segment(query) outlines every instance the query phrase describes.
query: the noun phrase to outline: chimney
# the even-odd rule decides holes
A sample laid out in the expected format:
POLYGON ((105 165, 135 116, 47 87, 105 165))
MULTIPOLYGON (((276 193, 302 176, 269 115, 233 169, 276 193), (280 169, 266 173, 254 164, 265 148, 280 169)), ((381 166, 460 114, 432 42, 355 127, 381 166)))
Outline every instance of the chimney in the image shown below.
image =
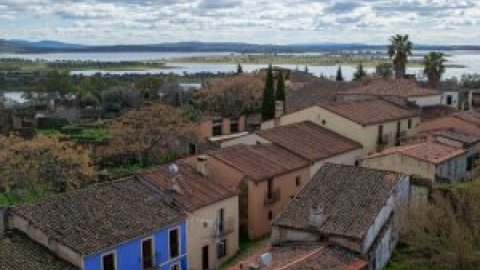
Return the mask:
POLYGON ((275 118, 281 118, 284 114, 284 101, 278 100, 275 103, 275 118))
POLYGON ((203 155, 197 157, 197 171, 201 174, 206 177, 208 176, 208 169, 207 160, 207 156, 203 155))
POLYGON ((182 191, 178 182, 178 178, 180 177, 178 174, 179 168, 177 164, 173 163, 174 164, 169 165, 169 176, 167 190, 172 193, 176 193, 180 194, 183 192, 182 191))
POLYGON ((319 205, 315 205, 310 208, 308 223, 311 226, 318 227, 322 225, 326 220, 326 216, 325 216, 323 207, 319 205))

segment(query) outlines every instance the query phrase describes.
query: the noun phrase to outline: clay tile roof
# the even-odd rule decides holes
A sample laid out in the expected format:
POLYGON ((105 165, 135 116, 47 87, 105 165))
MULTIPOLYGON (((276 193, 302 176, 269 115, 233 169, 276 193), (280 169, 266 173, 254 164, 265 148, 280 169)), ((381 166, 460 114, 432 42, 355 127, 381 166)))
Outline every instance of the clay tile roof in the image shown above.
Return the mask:
POLYGON ((444 105, 433 105, 431 106, 427 106, 422 108, 421 113, 421 117, 422 121, 427 121, 436 119, 453 115, 455 113, 459 111, 451 107, 444 105))
POLYGON ((418 128, 419 132, 424 134, 433 133, 438 131, 447 130, 457 130, 468 134, 472 134, 480 136, 480 127, 477 125, 468 121, 465 121, 457 117, 451 116, 429 121, 421 122, 418 128))
POLYGON ((266 144, 262 145, 238 145, 226 148, 210 154, 212 157, 222 161, 234 168, 240 171, 245 175, 255 181, 260 181, 300 169, 305 168, 309 166, 309 162, 302 158, 278 146, 271 144, 266 144))
POLYGON ((402 146, 390 148, 382 152, 374 154, 367 158, 372 158, 395 154, 399 154, 407 156, 424 161, 435 164, 440 163, 458 156, 465 153, 465 150, 457 148, 452 147, 444 144, 433 142, 426 142, 417 144, 402 146))
POLYGON ((421 87, 414 80, 402 79, 389 80, 381 79, 377 79, 373 80, 365 80, 361 86, 339 93, 339 95, 357 95, 380 96, 392 96, 404 98, 420 97, 424 96, 441 95, 438 91, 421 87))
POLYGON ((461 111, 456 113, 455 112, 454 117, 455 117, 465 121, 476 125, 480 127, 480 113, 475 111, 461 111))
MULTIPOLYGON (((183 161, 179 161, 177 164, 179 168, 176 179, 182 193, 176 193, 175 197, 178 201, 186 206, 189 211, 194 211, 201 208, 224 200, 238 195, 229 189, 213 182, 200 174, 192 167, 183 161)), ((169 188, 169 174, 168 164, 157 168, 145 171, 139 173, 143 178, 161 190, 165 190, 169 188)))
POLYGON ((359 124, 365 126, 403 119, 419 116, 419 112, 415 110, 406 109, 384 100, 378 99, 372 99, 370 100, 360 101, 340 103, 329 105, 322 108, 341 116, 359 124))
POLYGON ((84 189, 52 197, 36 203, 13 208, 12 211, 28 220, 31 224, 45 233, 48 237, 73 249, 83 256, 90 255, 132 239, 150 234, 164 227, 178 222, 185 219, 183 213, 173 208, 153 189, 132 177, 108 183, 90 186, 84 189))
POLYGON ((336 96, 340 91, 345 90, 354 85, 356 85, 356 82, 336 82, 331 80, 321 79, 316 79, 309 82, 302 88, 295 91, 291 91, 287 93, 286 100, 286 112, 291 113, 303 110, 309 108, 313 106, 324 105, 335 103, 336 99, 336 96))
MULTIPOLYGON (((242 261, 245 270, 250 264, 257 264, 261 255, 267 252, 272 255, 272 264, 261 268, 263 270, 296 270, 300 269, 311 270, 360 270, 367 266, 367 262, 359 258, 354 254, 342 248, 330 246, 319 243, 290 243, 286 245, 266 248, 260 252, 249 257, 242 261)), ((241 270, 240 263, 226 269, 228 270, 241 270)))
POLYGON ((3 236, 0 236, 0 269, 5 270, 33 269, 52 270, 79 270, 78 268, 59 258, 46 248, 35 242, 23 234, 15 231, 12 231, 3 236))
POLYGON ((320 233, 321 234, 342 236, 362 240, 380 211, 404 175, 392 172, 343 165, 327 164, 320 169, 312 179, 280 214, 273 222, 274 226, 284 227, 320 233), (326 219, 323 224, 315 227, 310 225, 308 221, 311 208, 315 206, 321 206, 326 219))
POLYGON ((361 144, 349 139, 309 121, 292 124, 278 127, 258 132, 259 136, 288 150, 304 158, 314 162, 351 151, 362 148, 361 144))
POLYGON ((478 135, 466 133, 457 130, 451 129, 453 130, 449 130, 441 131, 434 134, 437 136, 447 138, 464 144, 469 145, 479 142, 480 142, 480 136, 478 135))

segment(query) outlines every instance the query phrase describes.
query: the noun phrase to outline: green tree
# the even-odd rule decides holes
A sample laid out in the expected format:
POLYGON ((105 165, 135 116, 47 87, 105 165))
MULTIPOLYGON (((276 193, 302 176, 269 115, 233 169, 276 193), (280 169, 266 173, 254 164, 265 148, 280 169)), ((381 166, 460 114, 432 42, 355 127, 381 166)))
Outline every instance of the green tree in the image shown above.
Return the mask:
POLYGON ((391 37, 390 40, 390 44, 388 47, 388 53, 389 57, 393 60, 393 64, 395 72, 396 79, 405 77, 406 71, 406 65, 408 61, 408 56, 411 56, 412 54, 413 43, 409 39, 409 35, 402 35, 398 34, 391 37))
POLYGON ((277 79, 277 83, 276 98, 277 101, 283 101, 284 107, 285 109, 285 79, 282 71, 279 71, 277 79))
POLYGON ((440 81, 441 77, 444 73, 446 69, 445 64, 446 61, 444 53, 438 52, 431 52, 424 56, 424 74, 427 76, 429 84, 433 87, 437 87, 440 81))
POLYGON ((384 78, 388 78, 392 76, 393 74, 392 68, 392 64, 390 63, 380 63, 376 68, 376 74, 384 78))
POLYGON ((44 85, 47 92, 51 93, 55 93, 57 94, 62 98, 64 98, 73 93, 75 89, 74 85, 70 76, 68 72, 52 71, 47 74, 47 78, 44 85))
POLYGON ((265 80, 265 85, 262 102, 262 120, 265 121, 272 119, 275 117, 275 98, 274 83, 272 65, 270 65, 267 71, 266 82, 265 80))
POLYGON ((344 77, 343 77, 341 65, 340 67, 339 65, 336 76, 336 81, 344 81, 344 77))
POLYGON ((82 79, 77 89, 76 98, 79 103, 83 105, 97 105, 101 102, 102 96, 102 92, 104 85, 102 78, 94 76, 90 77, 86 77, 82 79))
POLYGON ((367 74, 364 69, 362 64, 358 64, 360 65, 358 66, 356 72, 354 74, 354 81, 358 81, 367 76, 367 74))
POLYGON ((243 69, 240 63, 238 63, 237 68, 237 74, 242 74, 243 73, 243 69))

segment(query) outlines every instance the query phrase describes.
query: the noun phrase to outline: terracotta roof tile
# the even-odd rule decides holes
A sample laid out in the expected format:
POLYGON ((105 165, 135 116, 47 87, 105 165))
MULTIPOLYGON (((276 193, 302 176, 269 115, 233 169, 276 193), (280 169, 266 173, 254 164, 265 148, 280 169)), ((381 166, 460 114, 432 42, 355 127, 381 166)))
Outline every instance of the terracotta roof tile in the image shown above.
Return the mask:
MULTIPOLYGON (((201 208, 238 195, 229 189, 213 182, 196 171, 197 170, 183 161, 179 161, 177 164, 179 168, 176 179, 182 193, 176 193, 175 197, 177 201, 185 205, 189 211, 194 211, 201 208)), ((143 178, 161 190, 165 190, 169 188, 169 181, 170 173, 167 164, 150 170, 143 171, 139 173, 143 178)))
POLYGON ((322 107, 327 110, 350 120, 364 126, 376 124, 419 116, 419 111, 406 109, 393 104, 387 101, 379 99, 372 99, 370 100, 360 101, 340 103, 322 107))
POLYGON ((421 117, 422 121, 427 121, 436 119, 453 115, 455 113, 459 111, 451 107, 444 105, 434 105, 432 106, 427 106, 422 108, 421 113, 421 117))
POLYGON ((273 222, 273 226, 277 226, 310 231, 328 235, 337 235, 362 240, 365 236, 371 225, 403 176, 397 173, 343 165, 327 164, 320 169, 312 179, 273 222), (310 209, 315 206, 323 207, 323 212, 326 218, 322 225, 316 226, 309 225, 309 219, 310 209))
POLYGON ((380 96, 392 96, 405 98, 420 97, 424 96, 441 95, 438 91, 421 87, 414 80, 400 79, 401 80, 396 79, 394 80, 376 79, 374 80, 365 80, 361 86, 339 93, 339 95, 357 95, 380 96))
POLYGON ((213 157, 224 162, 240 171, 253 180, 260 181, 296 170, 308 167, 310 162, 278 146, 271 144, 265 144, 263 145, 238 145, 226 148, 210 154, 213 157))
POLYGON ((449 130, 441 131, 434 134, 436 135, 434 136, 447 138, 464 144, 466 145, 470 145, 475 143, 480 142, 480 136, 478 135, 466 133, 457 130, 451 129, 453 130, 449 130))
MULTIPOLYGON (((290 243, 285 245, 267 248, 258 253, 247 258, 241 262, 244 266, 243 270, 250 265, 258 263, 260 257, 263 253, 267 252, 272 255, 272 263, 268 266, 262 267, 262 270, 296 270, 300 269, 311 270, 360 270, 367 266, 367 262, 359 258, 354 254, 342 248, 327 245, 320 243, 290 243)), ((240 270, 240 263, 231 267, 226 270, 240 270)))
POLYGON ((90 186, 84 189, 55 196, 36 203, 13 208, 13 212, 24 217, 33 225, 41 230, 52 239, 69 247, 83 255, 89 255, 107 248, 115 246, 128 240, 147 235, 166 226, 176 223, 184 219, 183 213, 167 204, 164 198, 150 187, 132 177, 108 183, 90 186))
POLYGON ((454 117, 455 117, 465 121, 476 125, 480 127, 480 113, 475 111, 461 111, 456 113, 455 112, 454 117))
POLYGON ((15 231, 12 231, 3 236, 0 236, 0 269, 3 270, 37 269, 46 270, 79 270, 78 268, 59 258, 46 248, 35 242, 23 234, 15 231))
POLYGON ((480 127, 475 124, 461 119, 453 116, 448 116, 450 117, 446 117, 429 121, 421 122, 418 128, 419 132, 426 134, 444 130, 455 130, 460 131, 464 133, 480 136, 480 127))
POLYGON ((390 148, 382 152, 374 154, 366 158, 372 158, 379 157, 387 155, 395 154, 399 154, 407 156, 424 161, 435 164, 443 162, 465 153, 465 150, 457 148, 452 147, 444 144, 432 142, 426 142, 417 144, 402 146, 390 148))
POLYGON ((276 144, 302 157, 311 161, 316 161, 325 159, 351 151, 362 148, 361 144, 322 127, 321 126, 309 121, 308 121, 277 127, 259 132, 257 134, 271 142, 276 144))

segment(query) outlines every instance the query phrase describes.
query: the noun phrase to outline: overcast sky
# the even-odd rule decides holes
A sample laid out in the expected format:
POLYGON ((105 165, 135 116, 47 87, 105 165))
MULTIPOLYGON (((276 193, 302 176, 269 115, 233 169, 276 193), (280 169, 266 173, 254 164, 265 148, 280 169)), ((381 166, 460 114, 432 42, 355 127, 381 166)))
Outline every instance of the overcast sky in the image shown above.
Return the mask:
POLYGON ((311 43, 318 42, 362 42, 374 44, 384 44, 391 35, 398 33, 409 33, 413 42, 425 44, 480 44, 480 0, 350 0, 340 1, 318 0, 124 0, 0 0, 0 39, 55 40, 77 43, 92 44, 132 44, 186 41, 225 42, 229 41, 269 44, 311 43))

